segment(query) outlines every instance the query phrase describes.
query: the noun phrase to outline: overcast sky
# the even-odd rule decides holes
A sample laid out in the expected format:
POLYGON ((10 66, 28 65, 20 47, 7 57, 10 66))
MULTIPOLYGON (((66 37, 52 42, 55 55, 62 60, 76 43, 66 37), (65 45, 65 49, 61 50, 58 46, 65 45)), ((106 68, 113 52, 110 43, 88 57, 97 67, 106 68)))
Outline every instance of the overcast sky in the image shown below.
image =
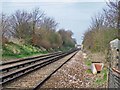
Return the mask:
POLYGON ((2 2, 2 11, 5 13, 9 14, 15 12, 15 10, 26 10, 31 11, 33 8, 38 7, 46 13, 46 15, 53 18, 59 23, 58 28, 58 29, 63 28, 70 30, 74 33, 73 37, 76 38, 77 42, 77 43, 81 43, 83 35, 89 26, 91 21, 91 17, 98 13, 102 11, 102 7, 103 9, 106 5, 105 0, 9 0, 9 3, 8 0, 4 0, 4 2, 2 2))

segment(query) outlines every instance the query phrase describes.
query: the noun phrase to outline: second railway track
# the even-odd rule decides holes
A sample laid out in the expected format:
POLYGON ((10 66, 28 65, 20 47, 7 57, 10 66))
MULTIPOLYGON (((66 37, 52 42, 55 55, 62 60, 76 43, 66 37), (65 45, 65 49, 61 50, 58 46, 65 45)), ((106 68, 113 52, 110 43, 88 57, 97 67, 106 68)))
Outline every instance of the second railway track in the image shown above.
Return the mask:
MULTIPOLYGON (((3 72, 3 74, 0 78, 2 79, 1 85, 2 83, 3 87, 4 89, 4 86, 8 85, 9 87, 9 82, 13 81, 19 78, 28 74, 29 75, 28 73, 31 73, 33 70, 33 72, 38 69, 40 68, 44 68, 45 65, 46 67, 50 65, 49 64, 53 63, 57 61, 60 61, 58 60, 74 52, 74 54, 76 50, 70 50, 69 52, 59 53, 61 52, 54 54, 54 55, 44 59, 45 60, 39 60, 38 58, 38 61, 34 60, 35 62, 32 63, 27 65, 28 64, 21 66, 23 65, 19 66, 19 68, 14 70, 14 68, 12 71, 10 70, 3 72), (35 63, 36 62, 38 63, 35 63)), ((42 81, 40 84, 36 84, 38 85, 33 87, 35 88, 31 87, 34 88, 32 89, 37 88, 37 86, 41 85, 41 83, 43 83, 42 81)), ((32 61, 31 59, 30 63, 32 61)), ((29 85, 31 86, 33 85, 29 85)))

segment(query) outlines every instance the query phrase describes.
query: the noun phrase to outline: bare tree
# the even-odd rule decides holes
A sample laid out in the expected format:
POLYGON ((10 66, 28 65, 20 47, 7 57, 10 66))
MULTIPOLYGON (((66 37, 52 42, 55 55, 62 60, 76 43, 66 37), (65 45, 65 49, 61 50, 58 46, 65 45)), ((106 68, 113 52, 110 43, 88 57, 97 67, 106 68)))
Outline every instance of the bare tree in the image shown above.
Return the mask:
POLYGON ((93 18, 92 16, 92 20, 91 24, 90 29, 94 30, 97 29, 95 30, 100 30, 100 28, 106 26, 106 24, 104 15, 99 13, 99 14, 94 16, 93 18))
POLYGON ((58 24, 59 23, 55 23, 57 22, 52 18, 48 17, 45 17, 41 23, 41 28, 45 28, 47 30, 53 30, 53 32, 56 28, 58 24))
POLYGON ((120 15, 120 8, 118 2, 119 0, 114 1, 116 2, 111 1, 107 2, 108 9, 107 7, 107 9, 103 9, 103 12, 100 14, 99 14, 92 18, 92 21, 91 25, 88 30, 90 31, 85 32, 84 37, 83 43, 85 48, 86 48, 92 51, 102 51, 102 52, 106 50, 104 49, 107 49, 109 42, 117 37, 117 34, 119 37, 120 33, 119 31, 117 33, 117 27, 119 30, 120 15))
POLYGON ((39 26, 41 22, 42 21, 44 16, 45 16, 44 12, 42 12, 39 8, 35 8, 32 13, 32 21, 33 27, 33 31, 35 31, 35 27, 38 25, 39 26))
POLYGON ((9 32, 8 34, 9 30, 8 32, 9 28, 10 28, 9 21, 9 17, 2 13, 1 21, 2 33, 2 37, 8 37, 9 36, 9 32))
POLYGON ((117 28, 117 24, 119 20, 118 19, 118 14, 119 10, 118 3, 119 0, 117 0, 114 2, 109 0, 109 2, 107 2, 108 9, 102 9, 104 10, 104 14, 106 19, 107 26, 108 24, 110 28, 111 27, 117 28))
POLYGON ((55 32, 57 24, 55 20, 51 18, 47 17, 44 17, 41 23, 40 22, 40 27, 36 29, 34 38, 33 42, 36 46, 36 44, 40 46, 42 46, 47 49, 47 50, 51 48, 55 48, 60 46, 61 38, 57 32, 56 34, 56 30, 55 32))
POLYGON ((1 33, 1 39, 2 45, 3 45, 8 42, 8 39, 11 35, 10 29, 9 18, 7 15, 2 13, 0 19, 1 23, 0 21, 1 33))
POLYGON ((21 39, 29 39, 33 31, 32 30, 31 24, 32 26, 30 19, 31 21, 31 16, 32 18, 31 14, 26 12, 27 11, 21 11, 19 10, 15 12, 15 13, 11 15, 10 20, 10 26, 11 26, 10 30, 12 33, 14 37, 21 39))
POLYGON ((31 14, 32 16, 31 20, 32 24, 32 32, 33 30, 32 37, 32 41, 33 45, 35 41, 36 40, 35 35, 36 30, 35 32, 36 28, 36 27, 40 26, 41 22, 42 21, 45 14, 44 15, 44 11, 43 13, 39 8, 35 8, 35 10, 34 8, 31 14))

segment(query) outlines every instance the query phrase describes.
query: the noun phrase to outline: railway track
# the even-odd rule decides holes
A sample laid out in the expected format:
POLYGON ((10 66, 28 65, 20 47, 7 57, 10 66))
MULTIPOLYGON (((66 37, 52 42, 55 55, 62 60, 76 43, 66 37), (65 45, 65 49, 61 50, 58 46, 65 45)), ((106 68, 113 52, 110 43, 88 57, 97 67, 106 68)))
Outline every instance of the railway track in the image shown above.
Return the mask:
POLYGON ((61 52, 57 52, 55 53, 46 55, 34 57, 35 58, 28 58, 17 61, 18 60, 9 62, 6 63, 3 63, 0 67, 0 71, 2 71, 2 73, 7 72, 11 72, 9 71, 13 70, 17 68, 17 69, 23 67, 27 66, 34 63, 38 62, 42 60, 46 60, 48 58, 55 57, 53 56, 61 54, 61 52))
POLYGON ((10 61, 5 62, 0 64, 0 66, 5 65, 9 65, 14 63, 21 62, 34 59, 37 58, 39 58, 52 55, 55 54, 60 53, 60 51, 56 52, 43 55, 35 56, 36 57, 31 57, 20 59, 18 59, 10 61))
POLYGON ((1 66, 0 65, 0 70, 2 73, 1 74, 3 75, 0 75, 0 78, 2 81, 0 84, 4 84, 14 79, 15 78, 19 77, 20 76, 22 75, 20 73, 24 72, 23 73, 26 71, 27 74, 27 70, 28 70, 35 67, 35 65, 40 65, 35 63, 39 63, 37 62, 41 63, 45 62, 48 58, 50 58, 54 57, 54 55, 60 55, 63 53, 59 52, 57 52, 55 53, 42 56, 38 57, 40 56, 36 57, 27 59, 29 58, 27 58, 22 60, 9 62, 10 63, 6 63, 1 66), (17 77, 14 77, 15 76, 17 77), (11 78, 12 77, 14 78, 11 78))
MULTIPOLYGON (((18 78, 38 69, 48 65, 56 61, 57 61, 62 58, 76 51, 76 48, 75 50, 71 50, 68 52, 56 52, 56 53, 43 56, 42 57, 30 58, 30 60, 28 59, 23 60, 19 62, 17 61, 18 62, 13 62, 9 64, 9 63, 1 65, 0 68, 0 69, 2 72, 2 74, 0 78, 2 80, 0 84, 4 86, 6 84, 18 78), (10 65, 11 64, 13 65, 10 65)), ((34 87, 33 89, 36 89, 43 84, 43 81, 44 83, 47 79, 49 77, 57 70, 63 65, 62 63, 62 65, 51 73, 50 76, 49 75, 46 79, 39 83, 35 86, 34 87)))
POLYGON ((75 56, 77 52, 74 52, 76 53, 72 53, 74 54, 72 55, 64 62, 54 70, 46 77, 35 85, 34 84, 33 90, 40 90, 40 89, 45 82, 57 71, 67 62, 74 56, 75 56))

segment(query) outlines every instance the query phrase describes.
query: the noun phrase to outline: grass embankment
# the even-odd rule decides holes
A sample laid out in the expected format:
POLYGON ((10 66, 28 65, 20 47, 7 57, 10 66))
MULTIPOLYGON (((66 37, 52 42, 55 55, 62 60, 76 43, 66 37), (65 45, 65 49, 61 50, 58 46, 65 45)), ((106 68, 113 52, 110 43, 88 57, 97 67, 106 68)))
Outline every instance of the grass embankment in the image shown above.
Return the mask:
POLYGON ((91 84, 91 86, 89 87, 94 88, 106 88, 108 83, 107 82, 108 71, 107 66, 105 62, 105 58, 102 54, 98 53, 92 54, 89 53, 86 59, 85 58, 85 63, 89 68, 89 69, 86 70, 86 74, 93 75, 93 77, 95 77, 89 80, 92 81, 91 84), (104 63, 104 67, 102 71, 99 73, 95 75, 92 74, 92 73, 90 69, 91 63, 92 65, 92 61, 96 61, 94 60, 100 61, 104 63), (104 62, 103 60, 104 58, 104 62))
POLYGON ((30 56, 40 54, 46 54, 47 52, 48 51, 44 51, 40 49, 37 47, 35 47, 31 45, 19 45, 11 42, 6 44, 2 47, 3 52, 2 53, 2 60, 10 59, 21 58, 30 56))

